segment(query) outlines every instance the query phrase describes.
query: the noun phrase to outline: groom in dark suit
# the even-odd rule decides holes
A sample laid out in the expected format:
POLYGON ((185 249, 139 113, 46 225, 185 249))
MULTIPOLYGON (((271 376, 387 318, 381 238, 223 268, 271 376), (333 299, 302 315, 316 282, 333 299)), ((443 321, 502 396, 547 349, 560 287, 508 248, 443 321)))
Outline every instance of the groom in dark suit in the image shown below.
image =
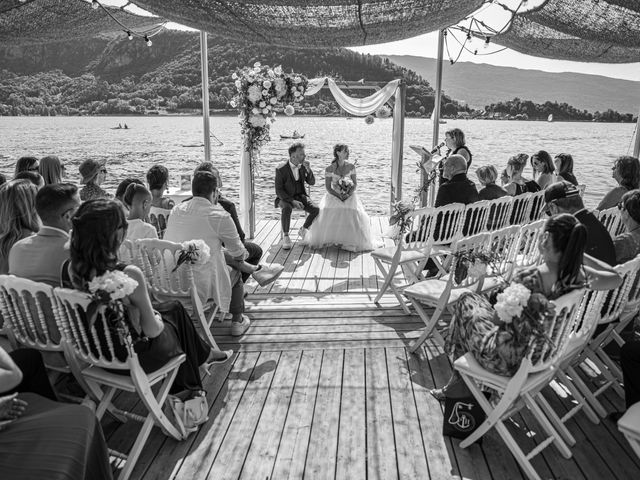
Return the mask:
POLYGON ((289 234, 291 212, 295 208, 304 210, 308 215, 299 233, 302 239, 319 212, 319 208, 310 200, 306 193, 305 183, 315 185, 315 178, 309 163, 305 158, 304 144, 300 143, 295 143, 288 148, 289 160, 276 168, 275 185, 276 195, 275 206, 282 208, 281 219, 283 239, 282 249, 290 249, 292 245, 289 234))

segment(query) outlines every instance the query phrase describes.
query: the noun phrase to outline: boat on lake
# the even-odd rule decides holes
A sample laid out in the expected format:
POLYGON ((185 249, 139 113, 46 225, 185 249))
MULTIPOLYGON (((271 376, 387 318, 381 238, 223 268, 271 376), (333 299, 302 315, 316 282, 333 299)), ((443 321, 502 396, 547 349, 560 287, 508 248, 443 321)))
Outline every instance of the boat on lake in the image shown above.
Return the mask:
POLYGON ((280 138, 283 139, 304 139, 306 134, 298 135, 292 134, 294 135, 282 135, 281 133, 280 138))

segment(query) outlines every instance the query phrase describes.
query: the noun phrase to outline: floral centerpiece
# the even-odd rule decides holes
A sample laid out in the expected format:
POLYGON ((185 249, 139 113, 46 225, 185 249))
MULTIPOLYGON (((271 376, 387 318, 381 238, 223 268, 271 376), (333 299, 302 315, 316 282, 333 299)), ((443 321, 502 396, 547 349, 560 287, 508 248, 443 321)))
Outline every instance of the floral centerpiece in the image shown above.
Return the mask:
POLYGON ((203 240, 199 239, 197 240, 191 240, 181 243, 181 249, 179 252, 175 267, 173 268, 172 272, 175 272, 179 267, 185 263, 193 265, 203 265, 207 263, 210 258, 210 248, 203 240))
POLYGON ((287 104, 283 110, 287 115, 292 115, 295 111, 294 105, 302 100, 306 91, 308 80, 302 75, 284 73, 281 66, 271 67, 257 62, 251 67, 246 67, 232 74, 232 78, 235 82, 237 93, 230 102, 231 106, 239 109, 241 132, 246 138, 245 149, 250 152, 258 150, 265 144, 270 141, 270 124, 275 122, 277 105, 287 104))
POLYGON ((337 184, 339 189, 340 189, 340 193, 345 194, 349 194, 354 185, 354 184, 353 180, 349 177, 342 177, 338 180, 337 184))
POLYGON ((135 342, 142 339, 136 331, 130 326, 125 308, 128 303, 128 296, 134 292, 139 283, 123 272, 114 270, 95 277, 87 283, 87 288, 93 299, 87 309, 87 317, 90 329, 94 324, 100 307, 105 306, 104 313, 108 328, 117 334, 122 344, 128 343, 131 337, 135 342))

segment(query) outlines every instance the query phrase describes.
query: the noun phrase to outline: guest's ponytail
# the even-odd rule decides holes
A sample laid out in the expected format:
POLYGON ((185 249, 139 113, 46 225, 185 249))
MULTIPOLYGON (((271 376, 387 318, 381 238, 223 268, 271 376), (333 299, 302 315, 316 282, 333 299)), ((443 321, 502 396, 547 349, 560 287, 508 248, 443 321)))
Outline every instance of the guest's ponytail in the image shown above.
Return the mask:
POLYGON ((549 219, 545 226, 545 230, 550 234, 553 245, 555 249, 561 252, 557 283, 562 291, 569 289, 576 284, 582 266, 587 234, 586 227, 582 224, 571 214, 559 214, 549 219))

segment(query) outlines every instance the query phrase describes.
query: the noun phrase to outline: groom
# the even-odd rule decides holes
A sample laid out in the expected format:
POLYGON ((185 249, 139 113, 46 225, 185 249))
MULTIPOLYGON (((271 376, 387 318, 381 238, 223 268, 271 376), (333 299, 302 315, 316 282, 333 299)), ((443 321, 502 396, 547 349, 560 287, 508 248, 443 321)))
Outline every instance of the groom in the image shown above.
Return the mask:
POLYGON ((295 143, 288 148, 289 160, 276 168, 275 185, 276 195, 275 206, 282 208, 281 219, 283 238, 282 249, 290 249, 292 245, 289 234, 291 212, 294 208, 303 210, 309 214, 298 234, 302 239, 320 211, 306 194, 305 183, 315 185, 315 178, 308 161, 305 160, 305 152, 303 143, 295 143))

